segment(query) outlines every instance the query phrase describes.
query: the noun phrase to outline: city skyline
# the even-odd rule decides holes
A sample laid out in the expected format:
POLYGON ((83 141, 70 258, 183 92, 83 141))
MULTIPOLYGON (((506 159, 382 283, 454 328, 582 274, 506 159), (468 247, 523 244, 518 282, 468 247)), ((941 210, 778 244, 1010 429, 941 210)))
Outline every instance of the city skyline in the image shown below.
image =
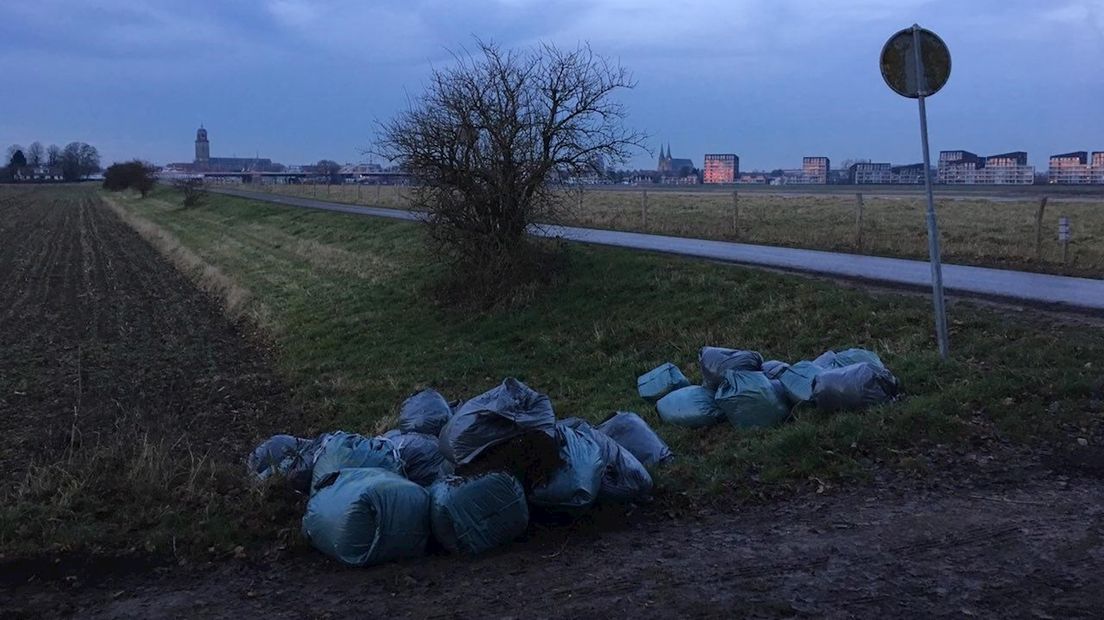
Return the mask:
POLYGON ((427 1, 360 3, 345 1, 256 0, 242 3, 125 3, 114 0, 85 3, 49 1, 9 6, 0 27, 0 55, 7 63, 6 87, 0 94, 0 139, 7 144, 87 142, 98 145, 106 162, 142 157, 162 164, 188 158, 182 147, 201 123, 220 136, 219 154, 244 157, 260 153, 277 161, 307 163, 326 158, 356 163, 372 141, 373 121, 387 119, 423 90, 430 68, 450 62, 450 51, 470 47, 476 35, 514 48, 545 40, 569 48, 588 40, 595 51, 619 60, 635 74, 639 86, 621 96, 629 111, 629 124, 650 133, 651 152, 642 151, 622 168, 644 168, 656 161, 658 141, 671 142, 675 155, 700 159, 703 153, 738 153, 745 170, 797 167, 809 152, 838 161, 849 159, 911 163, 920 160, 916 104, 887 90, 877 70, 877 56, 884 41, 896 30, 916 22, 940 34, 951 49, 954 67, 947 87, 929 101, 932 150, 969 149, 980 153, 1029 152, 1029 164, 1045 169, 1049 155, 1098 146, 1104 136, 1104 117, 1093 113, 1104 99, 1104 76, 1085 71, 1104 51, 1104 10, 1098 0, 1069 0, 1049 3, 985 0, 967 5, 929 0, 856 0, 828 5, 813 2, 757 0, 689 3, 480 0, 461 6, 427 1))

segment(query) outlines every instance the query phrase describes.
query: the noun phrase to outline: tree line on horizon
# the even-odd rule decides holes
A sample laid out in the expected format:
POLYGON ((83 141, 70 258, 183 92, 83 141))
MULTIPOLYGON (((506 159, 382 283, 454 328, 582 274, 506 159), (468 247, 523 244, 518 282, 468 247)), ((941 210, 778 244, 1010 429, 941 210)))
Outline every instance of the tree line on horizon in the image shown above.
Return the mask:
POLYGON ((35 182, 58 181, 74 182, 85 179, 101 170, 100 154, 95 147, 80 141, 71 142, 63 148, 53 144, 46 148, 40 142, 36 141, 25 148, 17 144, 10 145, 7 150, 6 165, 0 169, 0 182, 13 182, 28 181, 35 182))

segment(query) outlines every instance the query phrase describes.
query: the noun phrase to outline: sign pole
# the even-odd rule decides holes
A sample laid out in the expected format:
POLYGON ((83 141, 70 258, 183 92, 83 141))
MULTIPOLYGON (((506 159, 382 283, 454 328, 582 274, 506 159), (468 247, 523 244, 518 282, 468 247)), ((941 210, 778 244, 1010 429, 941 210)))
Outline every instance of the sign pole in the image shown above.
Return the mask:
POLYGON ((914 25, 912 29, 914 58, 919 94, 918 98, 927 206, 926 216, 929 241, 929 253, 931 265, 935 322, 940 358, 946 360, 949 356, 949 342, 942 277, 940 241, 933 196, 925 100, 926 81, 922 61, 919 25, 914 25))

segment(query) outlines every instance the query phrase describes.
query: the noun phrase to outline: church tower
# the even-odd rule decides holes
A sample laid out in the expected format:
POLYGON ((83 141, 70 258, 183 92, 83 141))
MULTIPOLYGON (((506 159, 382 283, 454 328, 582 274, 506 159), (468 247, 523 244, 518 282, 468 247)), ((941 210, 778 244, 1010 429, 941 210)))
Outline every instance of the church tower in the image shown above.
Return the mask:
POLYGON ((201 125, 196 134, 195 149, 195 164, 200 164, 205 165, 209 163, 210 155, 210 146, 206 129, 201 125))

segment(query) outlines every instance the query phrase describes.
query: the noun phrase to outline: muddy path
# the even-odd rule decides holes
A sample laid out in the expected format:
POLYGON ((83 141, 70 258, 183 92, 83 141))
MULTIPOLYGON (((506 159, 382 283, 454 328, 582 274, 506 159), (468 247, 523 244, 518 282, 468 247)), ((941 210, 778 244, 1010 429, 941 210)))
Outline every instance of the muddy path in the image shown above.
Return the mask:
POLYGON ((1104 602, 1104 486, 1097 478, 1069 477, 1032 467, 1001 480, 861 489, 682 519, 668 519, 652 514, 621 527, 592 528, 585 524, 541 532, 501 552, 469 560, 441 556, 369 569, 343 569, 319 557, 304 554, 261 562, 229 562, 140 573, 89 583, 64 581, 17 590, 28 609, 93 618, 211 617, 215 618, 388 617, 437 618, 527 617, 577 618, 590 617, 1020 617, 1053 618, 1097 617, 1104 602))

